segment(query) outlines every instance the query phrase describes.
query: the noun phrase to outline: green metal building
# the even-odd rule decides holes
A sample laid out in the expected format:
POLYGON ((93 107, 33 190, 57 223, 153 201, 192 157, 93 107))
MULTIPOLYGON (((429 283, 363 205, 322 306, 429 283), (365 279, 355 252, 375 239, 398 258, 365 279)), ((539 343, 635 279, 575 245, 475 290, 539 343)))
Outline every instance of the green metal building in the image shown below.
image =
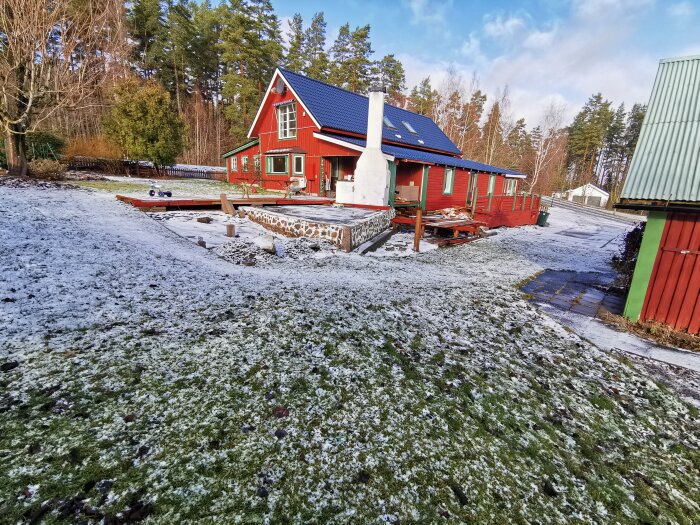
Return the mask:
POLYGON ((661 60, 645 117, 626 181, 617 208, 649 211, 649 215, 624 313, 631 321, 654 320, 691 333, 700 333, 700 55, 661 60))

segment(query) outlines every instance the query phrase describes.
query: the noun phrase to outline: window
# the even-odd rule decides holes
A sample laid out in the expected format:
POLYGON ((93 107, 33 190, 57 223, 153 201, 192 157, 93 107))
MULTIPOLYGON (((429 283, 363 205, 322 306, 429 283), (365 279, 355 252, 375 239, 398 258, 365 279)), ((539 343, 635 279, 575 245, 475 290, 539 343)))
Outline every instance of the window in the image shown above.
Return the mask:
POLYGON ((243 172, 248 172, 249 168, 248 157, 247 155, 241 157, 241 168, 243 172))
POLYGON ((396 128, 390 120, 385 116, 383 119, 384 125, 388 128, 393 130, 397 129, 396 128))
POLYGON ((260 174, 261 170, 261 166, 260 155, 254 155, 253 160, 254 158, 254 170, 256 174, 260 174))
POLYGON ((406 121, 402 121, 402 123, 407 130, 411 133, 413 134, 417 134, 416 130, 411 126, 411 124, 406 121))
POLYGON ((238 171, 237 160, 238 160, 236 156, 233 156, 229 158, 230 162, 230 167, 232 172, 236 172, 238 171))
POLYGON ((443 194, 448 195, 453 193, 454 180, 455 168, 447 167, 445 168, 444 177, 443 194))
POLYGON ((273 156, 266 156, 266 173, 269 175, 284 175, 288 174, 288 163, 289 155, 275 155, 273 156))
POLYGON ((515 195, 517 187, 517 180, 513 179, 506 179, 505 184, 505 194, 510 196, 515 195))
POLYGON ((488 186, 487 194, 492 195, 494 194, 496 177, 495 175, 490 175, 489 179, 488 186))
POLYGON ((286 139, 295 138, 297 129, 296 106, 294 102, 285 104, 278 107, 278 139, 286 139))
POLYGON ((299 175, 304 176, 304 155, 293 155, 293 175, 299 175))

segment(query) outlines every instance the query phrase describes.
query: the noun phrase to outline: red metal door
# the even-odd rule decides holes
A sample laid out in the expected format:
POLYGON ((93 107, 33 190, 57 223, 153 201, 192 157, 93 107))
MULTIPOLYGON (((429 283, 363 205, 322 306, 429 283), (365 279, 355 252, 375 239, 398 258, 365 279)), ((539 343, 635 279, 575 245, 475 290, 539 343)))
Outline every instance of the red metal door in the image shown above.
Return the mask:
POLYGON ((673 213, 668 215, 647 292, 641 318, 647 320, 656 320, 679 330, 686 330, 690 333, 700 333, 700 214, 687 214, 673 213))

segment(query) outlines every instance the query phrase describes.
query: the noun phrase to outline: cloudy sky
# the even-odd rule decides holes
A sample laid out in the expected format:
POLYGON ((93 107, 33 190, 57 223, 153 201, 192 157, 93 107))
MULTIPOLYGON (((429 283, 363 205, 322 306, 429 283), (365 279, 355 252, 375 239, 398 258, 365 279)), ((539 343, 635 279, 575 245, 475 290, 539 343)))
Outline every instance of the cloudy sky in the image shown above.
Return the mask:
POLYGON ((449 67, 455 68, 468 82, 475 73, 483 90, 492 95, 507 85, 511 96, 513 116, 525 117, 529 126, 536 123, 544 107, 552 101, 566 104, 568 118, 572 117, 591 94, 599 92, 616 104, 646 103, 653 83, 659 59, 700 53, 700 0, 523 0, 519 1, 435 0, 330 0, 273 0, 277 14, 283 19, 283 31, 287 30, 287 21, 296 11, 302 15, 306 25, 316 11, 323 11, 326 15, 329 46, 337 35, 338 28, 347 21, 354 26, 370 24, 372 44, 378 57, 392 52, 404 63, 409 88, 428 74, 437 88, 449 67))

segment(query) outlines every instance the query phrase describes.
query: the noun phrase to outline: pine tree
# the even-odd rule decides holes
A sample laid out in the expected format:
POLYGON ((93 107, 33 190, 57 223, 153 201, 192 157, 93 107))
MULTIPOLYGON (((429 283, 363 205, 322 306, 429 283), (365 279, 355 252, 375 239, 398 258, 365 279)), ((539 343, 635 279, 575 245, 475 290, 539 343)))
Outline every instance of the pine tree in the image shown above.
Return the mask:
POLYGON ((161 8, 161 0, 134 0, 127 14, 127 26, 130 36, 135 43, 133 50, 135 60, 142 74, 147 78, 152 76, 157 66, 153 49, 164 31, 164 14, 161 8))
POLYGON ((224 112, 231 123, 231 135, 240 141, 245 135, 251 123, 262 97, 263 84, 268 82, 282 53, 281 37, 279 29, 279 21, 274 13, 269 0, 231 0, 226 10, 222 14, 222 60, 227 71, 224 77, 223 95, 229 102, 224 112))
POLYGON ((476 159, 481 146, 481 141, 482 137, 479 125, 487 98, 479 89, 474 89, 468 102, 463 105, 459 120, 459 124, 456 143, 467 159, 476 159))
POLYGON ((362 93, 366 93, 371 85, 372 79, 372 62, 371 57, 373 53, 370 40, 370 25, 356 28, 352 33, 350 40, 350 47, 351 51, 349 60, 346 61, 346 79, 349 89, 355 92, 362 93))
POLYGON ((507 153, 505 167, 517 170, 523 169, 524 164, 526 159, 531 155, 533 146, 532 138, 527 131, 524 118, 519 118, 509 132, 506 138, 507 153))
POLYGON ((433 89, 430 81, 430 77, 425 77, 418 85, 413 88, 409 97, 409 108, 415 112, 433 118, 438 95, 437 91, 433 89))
POLYGON ((594 181, 597 165, 607 129, 613 117, 613 113, 610 107, 611 103, 603 99, 602 94, 599 93, 590 97, 583 109, 578 113, 569 129, 568 153, 569 157, 569 164, 572 174, 573 184, 578 185, 594 181))
POLYGON ((394 105, 403 106, 405 99, 404 91, 406 87, 405 71, 400 61, 396 59, 394 55, 390 54, 385 56, 380 60, 375 63, 374 70, 375 81, 385 87, 387 91, 387 101, 394 105))
POLYGON ((480 157, 480 160, 487 164, 494 164, 497 159, 497 154, 501 151, 503 144, 503 128, 501 120, 501 107, 500 103, 497 99, 492 105, 490 109, 483 127, 482 132, 483 139, 480 157))
POLYGON ((347 82, 348 78, 347 71, 348 66, 345 64, 351 59, 351 36, 349 22, 340 27, 338 36, 334 42, 330 51, 332 62, 330 68, 328 80, 330 83, 340 87, 347 87, 347 82))
POLYGON ((305 36, 303 28, 303 20, 300 14, 297 12, 289 22, 288 40, 289 42, 287 52, 284 61, 285 67, 296 72, 302 72, 305 68, 305 60, 304 53, 305 41, 305 36))
POLYGON ((305 66, 304 73, 309 77, 321 80, 328 80, 329 60, 325 51, 326 37, 326 25, 323 12, 315 13, 310 26, 306 30, 304 35, 303 59, 305 66))
POLYGON ((191 66, 196 60, 192 53, 191 43, 196 32, 192 19, 192 6, 188 0, 179 0, 176 4, 170 3, 167 8, 163 30, 154 46, 155 54, 155 59, 158 65, 157 78, 175 98, 178 111, 181 115, 183 100, 190 88, 188 81, 191 77, 191 66))

